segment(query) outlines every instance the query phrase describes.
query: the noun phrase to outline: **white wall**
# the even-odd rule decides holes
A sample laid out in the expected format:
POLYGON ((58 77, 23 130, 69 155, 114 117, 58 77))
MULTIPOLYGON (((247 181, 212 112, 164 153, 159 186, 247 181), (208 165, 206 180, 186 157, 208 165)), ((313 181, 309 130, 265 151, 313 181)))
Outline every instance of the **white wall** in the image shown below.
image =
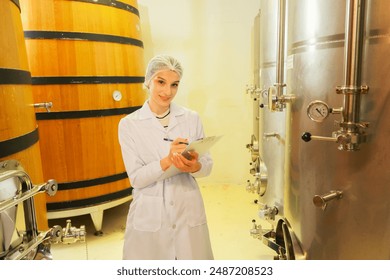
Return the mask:
POLYGON ((159 0, 139 0, 141 27, 145 51, 145 64, 154 55, 162 53, 173 55, 181 61, 184 69, 184 75, 175 102, 195 110, 200 114, 207 135, 224 135, 219 144, 212 148, 211 152, 215 163, 212 175, 202 180, 212 183, 225 183, 238 184, 245 183, 249 176, 250 154, 245 145, 249 143, 252 132, 252 102, 249 96, 245 93, 246 85, 252 83, 252 31, 254 19, 259 9, 259 0, 159 0))

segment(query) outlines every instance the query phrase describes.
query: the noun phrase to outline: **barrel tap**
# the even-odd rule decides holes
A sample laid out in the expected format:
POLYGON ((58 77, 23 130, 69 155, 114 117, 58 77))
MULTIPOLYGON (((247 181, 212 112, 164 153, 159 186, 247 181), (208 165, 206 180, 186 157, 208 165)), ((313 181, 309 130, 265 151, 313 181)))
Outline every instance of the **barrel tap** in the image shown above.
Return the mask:
POLYGON ((42 108, 46 109, 47 112, 50 112, 51 107, 52 109, 53 103, 51 102, 44 102, 42 103, 37 103, 33 104, 33 107, 36 108, 42 108))

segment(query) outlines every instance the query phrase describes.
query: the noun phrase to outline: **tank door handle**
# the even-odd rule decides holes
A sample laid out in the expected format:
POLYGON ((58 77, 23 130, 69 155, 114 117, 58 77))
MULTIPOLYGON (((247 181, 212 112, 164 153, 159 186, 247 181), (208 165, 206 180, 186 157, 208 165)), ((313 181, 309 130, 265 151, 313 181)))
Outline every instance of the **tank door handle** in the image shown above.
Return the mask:
POLYGON ((309 132, 304 132, 302 136, 301 135, 302 140, 306 142, 310 142, 312 140, 329 141, 334 142, 338 142, 339 139, 335 137, 331 137, 315 136, 313 135, 309 132))

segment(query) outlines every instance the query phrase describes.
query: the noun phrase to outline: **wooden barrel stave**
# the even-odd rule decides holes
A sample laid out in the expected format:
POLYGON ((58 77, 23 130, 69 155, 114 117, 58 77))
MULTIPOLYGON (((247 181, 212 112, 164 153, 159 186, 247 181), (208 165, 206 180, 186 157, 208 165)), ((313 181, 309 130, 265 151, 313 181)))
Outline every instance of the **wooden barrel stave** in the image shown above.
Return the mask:
POLYGON ((97 4, 90 1, 33 1, 21 0, 22 11, 26 10, 23 18, 29 62, 31 67, 34 103, 53 102, 52 112, 37 111, 44 178, 56 178, 59 184, 59 190, 54 197, 48 198, 47 203, 48 211, 63 211, 79 207, 87 207, 105 202, 121 195, 129 195, 130 183, 126 175, 117 138, 118 133, 117 128, 120 119, 125 115, 139 108, 146 99, 142 86, 144 72, 143 51, 136 1, 120 1, 124 5, 133 7, 131 11, 111 6, 107 3, 119 1, 100 1, 108 4, 97 4), (114 93, 119 91, 123 97, 119 100, 114 100, 114 93), (36 17, 40 14, 45 14, 45 17, 36 17), (115 181, 106 182, 108 178, 115 181))
MULTIPOLYGON (((1 74, 0 81, 0 161, 11 160, 17 160, 30 177, 33 184, 38 184, 43 183, 43 179, 41 158, 35 113, 33 106, 33 101, 31 85, 31 79, 23 31, 20 11, 15 2, 9 1, 0 1, 0 23, 2 27, 0 31, 0 70, 1 74)), ((48 226, 46 211, 46 194, 37 194, 34 199, 38 230, 46 230, 48 226)))

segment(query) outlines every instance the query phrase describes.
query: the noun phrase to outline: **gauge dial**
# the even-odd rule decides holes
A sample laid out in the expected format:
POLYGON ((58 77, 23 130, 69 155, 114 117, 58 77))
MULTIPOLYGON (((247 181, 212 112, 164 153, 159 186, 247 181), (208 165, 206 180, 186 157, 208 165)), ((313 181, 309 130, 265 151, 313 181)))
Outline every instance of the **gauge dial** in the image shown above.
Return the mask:
POLYGON ((120 101, 122 99, 122 95, 120 91, 119 90, 115 90, 112 95, 114 100, 116 101, 120 101))
POLYGON ((307 114, 310 119, 316 122, 321 122, 325 120, 329 115, 330 110, 328 105, 324 102, 322 101, 316 100, 311 102, 310 102, 307 108, 307 114))

